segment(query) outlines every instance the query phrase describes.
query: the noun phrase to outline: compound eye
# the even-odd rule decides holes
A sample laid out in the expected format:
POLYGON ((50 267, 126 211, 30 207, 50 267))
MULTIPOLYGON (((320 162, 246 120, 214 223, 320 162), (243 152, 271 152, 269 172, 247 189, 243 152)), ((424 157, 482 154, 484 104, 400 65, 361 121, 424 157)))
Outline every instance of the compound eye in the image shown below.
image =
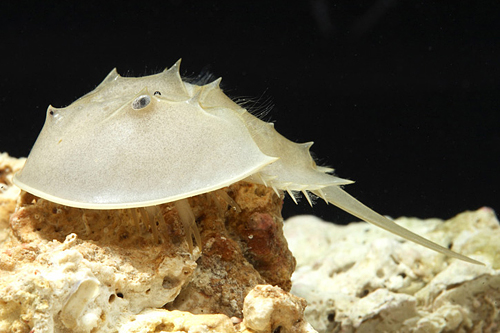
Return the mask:
POLYGON ((139 110, 144 108, 150 104, 151 100, 150 96, 148 95, 142 95, 138 97, 132 102, 132 108, 135 110, 139 110))

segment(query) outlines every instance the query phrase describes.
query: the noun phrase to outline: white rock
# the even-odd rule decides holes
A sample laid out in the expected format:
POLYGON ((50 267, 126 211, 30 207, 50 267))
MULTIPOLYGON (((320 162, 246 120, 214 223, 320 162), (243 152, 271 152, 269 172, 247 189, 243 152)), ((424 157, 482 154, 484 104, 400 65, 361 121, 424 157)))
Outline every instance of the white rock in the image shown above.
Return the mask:
POLYGON ((275 286, 265 285, 258 285, 248 293, 245 299, 243 312, 244 318, 241 325, 245 332, 258 333, 279 332, 302 333, 312 333, 317 332, 303 318, 304 309, 307 303, 302 299, 290 294, 275 286))
POLYGON ((395 220, 413 231, 445 246, 451 245, 453 250, 484 262, 487 266, 479 266, 452 259, 401 239, 366 223, 355 223, 345 226, 338 226, 311 216, 295 217, 285 222, 285 233, 292 251, 297 259, 297 268, 292 278, 293 283, 292 292, 308 301, 305 318, 320 332, 441 332, 445 331, 462 332, 468 331, 495 332, 500 330, 500 227, 493 211, 487 207, 474 212, 465 212, 446 222, 436 219, 422 221, 412 218, 402 218, 395 220))

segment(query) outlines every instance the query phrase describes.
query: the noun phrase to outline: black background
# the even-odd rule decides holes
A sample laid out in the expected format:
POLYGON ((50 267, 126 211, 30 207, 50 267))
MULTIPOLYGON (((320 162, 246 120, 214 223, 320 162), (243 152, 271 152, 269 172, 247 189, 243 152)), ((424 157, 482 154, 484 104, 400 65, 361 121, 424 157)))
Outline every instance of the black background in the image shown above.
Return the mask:
MULTIPOLYGON (((0 150, 15 156, 26 156, 43 124, 47 105, 62 107, 91 90, 116 66, 120 74, 138 76, 158 72, 183 57, 182 73, 190 77, 206 70, 223 78, 223 88, 232 97, 250 97, 258 101, 256 110, 275 105, 264 119, 275 121, 277 130, 296 142, 316 141, 312 149, 321 164, 333 166, 340 177, 357 180, 346 189, 366 204, 387 215, 448 218, 462 211, 487 206, 499 209, 498 168, 500 157, 499 111, 500 101, 500 6, 498 1, 326 1, 171 1, 158 2, 139 1, 63 2, 1 2, 0 7, 1 60, 0 65, 0 150)), ((311 209, 304 199, 297 207, 287 198, 284 214, 313 213, 327 219, 346 223, 354 218, 320 202, 311 209)))

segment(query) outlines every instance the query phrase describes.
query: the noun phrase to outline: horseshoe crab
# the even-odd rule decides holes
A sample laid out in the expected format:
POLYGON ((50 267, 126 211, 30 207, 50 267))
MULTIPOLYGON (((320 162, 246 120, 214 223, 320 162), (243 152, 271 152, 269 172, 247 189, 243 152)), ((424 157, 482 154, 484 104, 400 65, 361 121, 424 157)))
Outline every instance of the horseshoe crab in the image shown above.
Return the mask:
POLYGON ((219 87, 220 79, 201 86, 183 81, 179 73, 179 61, 173 66, 158 74, 136 78, 120 76, 114 68, 97 88, 64 108, 48 107, 45 124, 23 168, 14 178, 15 184, 25 191, 50 201, 73 207, 92 209, 131 209, 141 207, 151 207, 146 211, 154 215, 150 208, 163 203, 175 202, 182 220, 192 220, 186 198, 220 189, 241 180, 263 184, 277 191, 286 191, 295 202, 296 192, 302 192, 311 205, 310 193, 362 219, 409 240, 446 255, 476 264, 480 263, 430 241, 404 228, 370 209, 345 192, 340 186, 353 182, 333 175, 333 169, 317 165, 309 153, 312 142, 297 144, 280 135, 271 123, 264 122, 227 97, 219 87))

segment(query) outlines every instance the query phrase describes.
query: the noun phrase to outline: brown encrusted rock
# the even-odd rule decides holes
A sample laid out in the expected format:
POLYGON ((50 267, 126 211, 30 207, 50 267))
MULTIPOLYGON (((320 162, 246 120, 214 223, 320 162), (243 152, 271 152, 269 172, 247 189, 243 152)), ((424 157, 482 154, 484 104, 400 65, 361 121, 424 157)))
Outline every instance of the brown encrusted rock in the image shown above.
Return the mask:
POLYGON ((276 285, 288 292, 291 288, 290 272, 295 269, 296 261, 289 251, 287 242, 283 234, 283 225, 281 215, 281 201, 270 188, 247 183, 240 183, 241 185, 233 189, 233 195, 241 208, 241 212, 231 211, 227 224, 230 231, 236 235, 240 241, 245 257, 265 279, 267 284, 276 285))
POLYGON ((232 316, 241 317, 241 305, 245 296, 255 285, 266 283, 279 286, 288 291, 291 287, 291 274, 295 267, 295 260, 288 249, 287 243, 283 235, 283 225, 281 215, 282 199, 275 194, 273 190, 260 185, 240 182, 228 187, 227 192, 238 206, 228 210, 223 222, 216 208, 206 210, 208 197, 198 196, 190 199, 201 233, 203 245, 203 254, 198 261, 198 267, 191 282, 184 288, 175 301, 167 306, 168 309, 178 309, 195 313, 222 313, 232 316), (200 308, 200 303, 207 305, 200 308))
MULTIPOLYGON (((273 283, 288 291, 295 263, 283 235, 281 214, 282 198, 266 187, 244 182, 239 182, 218 192, 202 195, 189 199, 201 237, 203 252, 190 248, 185 230, 174 204, 165 204, 154 208, 164 219, 150 220, 146 212, 123 210, 92 210, 67 207, 24 193, 19 197, 0 193, 0 202, 7 202, 11 207, 18 200, 17 210, 13 213, 13 207, 0 212, 0 220, 11 221, 0 229, 6 236, 0 247, 0 331, 16 330, 20 332, 39 331, 73 332, 112 331, 122 323, 146 311, 156 309, 170 317, 170 312, 161 308, 187 310, 197 313, 216 313, 242 318, 243 301, 248 292, 258 284, 273 283)), ((2 177, 9 180, 16 168, 9 167, 2 177)))

